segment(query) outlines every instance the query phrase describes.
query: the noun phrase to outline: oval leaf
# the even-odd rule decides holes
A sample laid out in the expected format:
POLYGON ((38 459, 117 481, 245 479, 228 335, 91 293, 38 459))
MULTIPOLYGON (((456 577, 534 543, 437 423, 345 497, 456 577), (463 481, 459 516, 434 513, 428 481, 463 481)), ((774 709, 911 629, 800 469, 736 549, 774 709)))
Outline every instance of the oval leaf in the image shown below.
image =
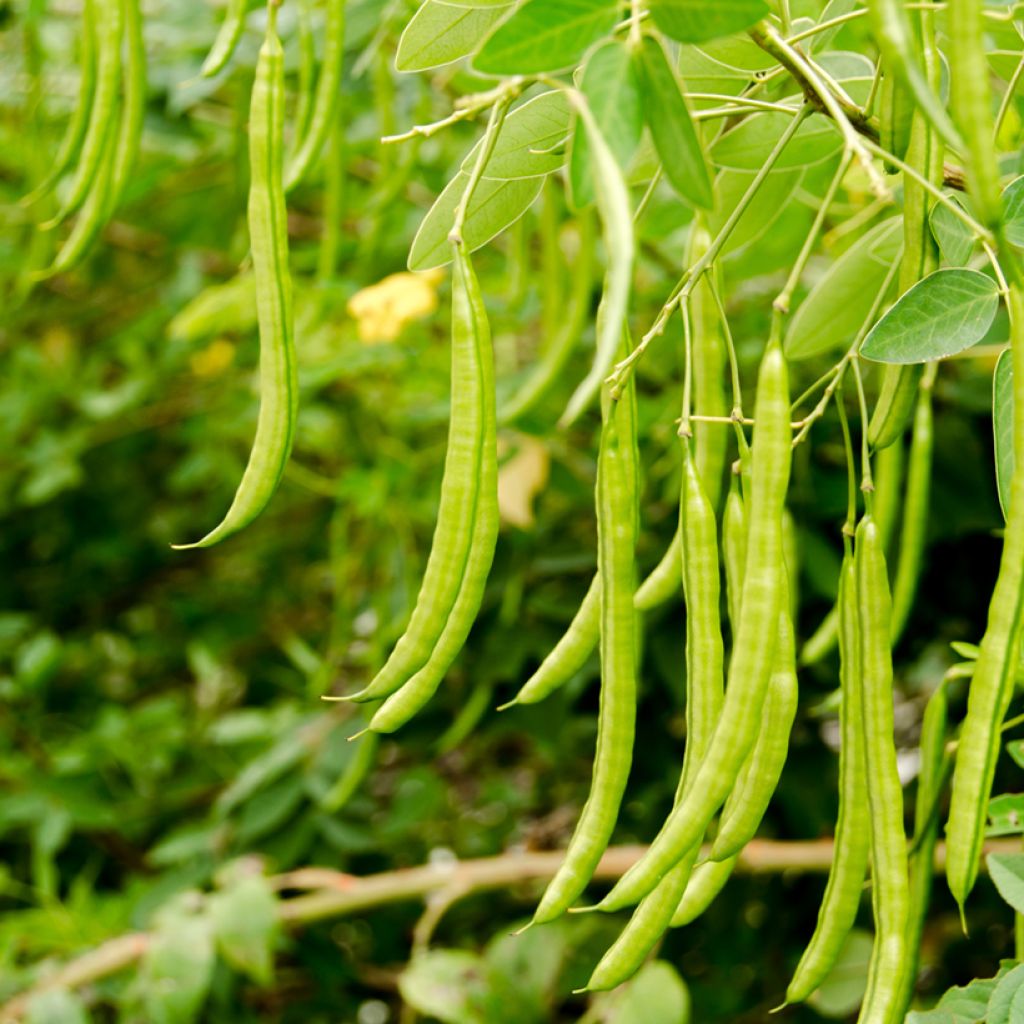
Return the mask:
POLYGON ((1010 242, 1017 246, 1024 246, 1024 176, 1017 178, 1008 185, 1003 193, 1004 209, 1003 213, 1006 235, 1010 242))
POLYGON ((525 75, 556 71, 574 66, 591 44, 611 32, 618 18, 618 3, 614 0, 526 0, 512 16, 498 26, 484 44, 472 63, 478 72, 496 75, 525 75))
POLYGON ((1024 853, 1004 854, 992 854, 987 855, 986 861, 992 880, 1003 899, 1018 913, 1024 913, 1024 853))
MULTIPOLYGON (((946 263, 952 267, 963 267, 969 262, 974 249, 975 239, 969 228, 944 203, 936 202, 929 213, 929 225, 932 234, 946 263)), ((961 207, 963 206, 955 196, 949 195, 950 201, 961 207)))
POLYGON ((250 875, 241 878, 224 890, 210 897, 210 917, 218 949, 226 961, 237 970, 248 975, 260 985, 269 985, 273 975, 273 949, 279 929, 276 896, 267 879, 258 875, 250 875))
POLYGON ((88 1024, 89 1018, 85 1005, 78 996, 66 989, 56 988, 39 992, 29 1000, 24 1024, 88 1024))
POLYGON ((1015 967, 1002 977, 991 996, 986 1008, 986 1024, 1016 1024, 1022 1019, 1021 1012, 1024 1007, 1021 998, 1024 993, 1024 964, 1015 967))
POLYGON ((925 278, 904 294, 870 332, 861 349, 862 356, 876 361, 894 364, 915 364, 949 356, 969 348, 983 338, 994 320, 998 306, 998 289, 994 280, 979 272, 966 269, 941 269, 925 278))
MULTIPOLYGON (((610 150, 620 167, 625 168, 634 154, 642 134, 643 116, 636 76, 627 46, 620 41, 611 40, 597 47, 587 59, 580 84, 580 88, 610 150)), ((577 130, 572 137, 569 161, 569 180, 573 205, 578 209, 586 207, 594 200, 590 151, 586 131, 577 130)))
POLYGON ((691 1000, 688 988, 674 967, 662 960, 656 960, 646 964, 627 985, 608 1016, 602 1018, 610 1024, 688 1024, 691 1019, 691 1000))
POLYGON ((902 217, 894 217, 873 227, 832 263, 825 275, 818 281, 796 311, 784 341, 785 354, 791 359, 805 359, 831 350, 846 350, 863 328, 870 309, 874 306, 880 291, 893 276, 892 271, 902 249, 902 217))
POLYGON ((463 58, 474 52, 490 31, 514 6, 513 2, 477 8, 449 4, 436 0, 427 0, 409 21, 399 40, 395 61, 396 69, 401 72, 415 72, 446 65, 463 58))
POLYGON ((1008 349, 999 356, 993 376, 993 404, 992 413, 996 478, 999 501, 1005 521, 1009 504, 1010 487, 1014 471, 1015 457, 1013 438, 1014 415, 1013 410, 1013 376, 1012 353, 1008 349))
POLYGON ((649 8, 656 25, 671 38, 684 42, 703 42, 745 30, 769 13, 769 6, 762 0, 650 0, 649 8))
POLYGON ((644 110, 654 143, 666 176, 677 192, 685 199, 697 206, 709 209, 713 204, 711 180, 703 150, 678 81, 660 42, 649 36, 644 36, 635 54, 636 73, 644 94, 644 110))

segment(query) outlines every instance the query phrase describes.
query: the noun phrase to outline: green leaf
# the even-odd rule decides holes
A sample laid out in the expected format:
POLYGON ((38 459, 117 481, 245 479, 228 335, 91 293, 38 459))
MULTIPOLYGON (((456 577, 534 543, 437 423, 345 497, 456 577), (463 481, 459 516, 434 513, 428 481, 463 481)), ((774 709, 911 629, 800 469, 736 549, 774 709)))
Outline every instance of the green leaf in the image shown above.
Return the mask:
POLYGON ((210 916, 216 943, 221 954, 230 965, 262 985, 270 985, 273 974, 273 947, 279 931, 276 896, 264 876, 249 873, 210 898, 210 916))
POLYGON ((628 985, 609 1013, 602 1018, 609 1024, 689 1024, 691 1017, 691 1001, 688 988, 674 967, 662 960, 656 960, 646 964, 628 985))
POLYGON ((795 360, 804 359, 834 350, 845 351, 857 336, 886 281, 892 279, 892 270, 902 250, 902 217, 895 217, 874 226, 835 260, 796 310, 784 340, 784 349, 788 358, 795 360))
POLYGON ((524 75, 558 71, 575 65, 591 44, 611 32, 618 18, 618 3, 614 0, 526 0, 511 17, 498 26, 486 41, 472 63, 480 73, 498 75, 524 75))
MULTIPOLYGON (((785 214, 791 214, 793 210, 793 198, 802 181, 804 173, 801 169, 769 174, 758 192, 758 201, 749 204, 740 217, 723 248, 723 255, 741 251, 751 246, 766 235, 770 228, 785 214)), ((709 216, 709 227, 713 234, 720 231, 741 200, 755 177, 754 172, 723 170, 717 175, 715 183, 716 204, 709 216)))
POLYGON ((56 988, 43 991, 33 996, 28 1003, 24 1024, 88 1024, 89 1015, 83 1002, 77 995, 66 989, 56 988))
POLYGON ((988 854, 986 860, 991 878, 1002 898, 1018 913, 1024 913, 1024 853, 1004 854, 988 854))
POLYGON ((483 1014, 489 988, 484 965, 480 958, 473 953, 435 949, 416 956, 399 977, 398 985, 403 999, 416 1010, 446 1024, 490 1024, 483 1014))
MULTIPOLYGON (((792 116, 780 112, 756 113, 743 119, 738 125, 719 137, 712 148, 711 155, 716 165, 741 170, 758 170, 792 121, 792 116)), ((809 166, 823 161, 841 148, 841 137, 832 122, 826 119, 809 119, 799 128, 775 164, 777 170, 809 166)))
POLYGON ((489 32, 514 6, 514 0, 487 6, 479 5, 475 7, 464 4, 455 5, 438 0, 426 0, 408 23, 400 38, 395 59, 396 69, 401 72, 415 72, 446 65, 463 58, 474 52, 489 32))
MULTIPOLYGON (((471 251, 478 249, 522 216, 539 194, 545 176, 561 166, 564 157, 551 152, 556 143, 568 133, 569 119, 568 101, 560 89, 538 95, 510 112, 505 120, 482 178, 469 204, 463 236, 471 251)), ((408 261, 409 270, 424 270, 445 265, 451 260, 448 238, 455 212, 467 185, 480 143, 476 144, 465 159, 458 173, 446 187, 425 216, 413 241, 408 261)))
POLYGON ((628 187, 584 99, 579 95, 577 110, 581 125, 587 134, 593 158, 594 183, 597 207, 601 220, 608 265, 598 318, 595 361, 590 371, 571 396, 560 422, 564 427, 574 421, 597 393, 611 369, 621 341, 623 328, 626 322, 632 279, 634 251, 633 219, 628 187))
POLYGON ((991 996, 986 1008, 985 1024, 1019 1024, 1024 1018, 1024 963, 1014 968, 1002 977, 991 996))
POLYGON ((1000 354, 993 376, 993 392, 992 415, 996 480, 999 500, 1005 521, 1009 505, 1009 493, 1015 465, 1014 437, 1013 378, 1012 352, 1008 349, 1000 354))
POLYGON ((494 976, 500 978, 504 987, 514 989, 521 1000, 540 1014, 555 997, 566 958, 570 950, 566 926, 559 923, 541 928, 534 928, 522 934, 501 933, 489 943, 484 957, 494 976))
POLYGON ((211 984, 215 959, 212 931, 208 919, 186 907, 187 896, 159 916, 156 928, 140 967, 137 982, 147 1024, 190 1024, 197 1020, 211 984))
MULTIPOLYGON (((953 267, 962 267, 968 263, 974 250, 975 240, 969 228, 944 203, 936 202, 929 213, 929 225, 934 238, 946 263, 953 267)), ((949 200, 962 208, 962 205, 956 197, 949 193, 949 200)))
POLYGON ((702 42, 733 34, 747 29, 769 13, 769 6, 762 0, 650 0, 649 8, 656 25, 670 37, 682 42, 702 42))
MULTIPOLYGON (((817 24, 823 24, 847 14, 854 10, 857 5, 857 0, 829 0, 821 14, 817 24)), ((839 24, 827 30, 817 33, 809 38, 806 43, 808 52, 814 53, 826 50, 843 25, 839 24)))
MULTIPOLYGON (((625 169, 636 150, 642 133, 643 118, 637 81, 628 47, 620 41, 610 40, 594 50, 586 61, 580 83, 580 88, 609 147, 619 166, 625 169)), ((572 134, 569 161, 569 184, 573 204, 578 210, 588 206, 594 199, 590 151, 586 131, 578 130, 572 134)))
POLYGON ((659 157, 666 176, 680 196, 697 206, 709 209, 713 204, 713 191, 704 152, 678 81, 661 43, 652 37, 644 35, 635 54, 636 74, 643 92, 644 112, 659 157))
POLYGON ((985 833, 987 837, 1018 835, 1024 833, 1024 794, 1006 793, 990 798, 987 811, 989 821, 985 833))
POLYGON ((1006 236, 1011 243, 1017 246, 1024 246, 1024 175, 1009 183, 1003 193, 1003 214, 1006 236))
POLYGON ((991 326, 998 308, 998 289, 994 280, 976 270, 958 269, 938 269, 904 294, 870 332, 861 348, 862 355, 872 360, 893 364, 914 364, 953 355, 977 343, 991 326))

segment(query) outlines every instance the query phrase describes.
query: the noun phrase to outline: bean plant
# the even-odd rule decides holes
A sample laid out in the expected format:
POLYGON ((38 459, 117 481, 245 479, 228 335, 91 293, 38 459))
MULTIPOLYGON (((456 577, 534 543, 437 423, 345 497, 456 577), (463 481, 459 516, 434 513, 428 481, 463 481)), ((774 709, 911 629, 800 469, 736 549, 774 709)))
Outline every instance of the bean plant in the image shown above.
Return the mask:
MULTIPOLYGON (((390 623, 374 620, 368 656, 347 658, 359 609, 336 595, 331 646, 302 695, 312 734, 326 721, 356 744, 318 806, 333 815, 372 786, 383 736, 401 752, 407 734, 448 722, 457 749, 498 703, 504 730, 529 731, 533 705, 576 698, 597 667, 589 790, 557 852, 533 869, 528 918, 485 955, 427 950, 436 919, 422 918, 400 986, 406 1014, 457 1022, 550 1019, 688 1021, 686 968, 657 957, 672 934, 713 913, 734 875, 755 867, 766 836, 789 840, 773 812, 798 732, 813 715, 835 717, 835 807, 824 892, 796 955, 768 983, 780 1021, 820 1010, 872 923, 855 997, 833 1014, 870 1024, 1016 1020, 1024 1011, 1024 855, 985 846, 996 835, 1020 835, 1018 798, 992 795, 1020 669, 1024 606, 1024 475, 1014 473, 1015 451, 1024 447, 1024 176, 1019 177, 1024 18, 1020 5, 969 0, 423 0, 418 4, 298 0, 230 0, 189 66, 166 65, 159 17, 138 0, 84 0, 74 6, 75 91, 38 140, 47 153, 26 167, 11 225, 22 251, 3 300, 15 312, 88 278, 131 218, 134 177, 145 164, 154 79, 227 103, 240 142, 233 172, 248 204, 232 277, 191 295, 170 326, 171 336, 213 336, 240 318, 259 336, 258 411, 247 460, 219 526, 176 518, 171 559, 204 558, 194 548, 247 549, 302 466, 314 422, 302 409, 317 369, 304 361, 305 337, 338 313, 327 296, 347 258, 375 260, 391 222, 382 213, 353 246, 348 147, 366 132, 344 83, 368 76, 375 107, 369 173, 380 208, 414 212, 419 225, 386 241, 407 258, 396 297, 424 287, 447 339, 446 449, 431 461, 440 480, 429 549, 415 552, 412 586, 390 623), (941 405, 968 371, 991 393, 991 483, 1003 515, 998 562, 974 619, 931 666, 913 747, 899 734, 899 679, 929 566, 941 405), (527 440, 590 462, 590 548, 570 534, 592 576, 545 652, 516 664, 507 691, 455 689, 492 607, 510 599, 509 450, 527 440), (973 891, 985 870, 1016 914, 1016 944, 996 973, 940 997, 923 991, 922 946, 933 895, 945 884, 971 936, 973 891), (649 666, 645 644, 658 623, 670 623, 672 700, 684 709, 658 798, 640 819, 628 806, 646 741, 666 724, 638 715, 649 666), (543 971, 544 953, 588 927, 600 940, 569 992, 526 1009, 503 1001, 502 956, 543 971), (833 467, 824 534, 811 543, 803 514, 826 460, 833 467), (809 564, 825 550, 835 565, 830 580, 809 564), (419 88, 416 104, 395 102, 396 89, 419 88)), ((0 1010, 2 1020, 79 1021, 115 1002, 128 1020, 201 1021, 222 967, 270 986, 281 928, 349 907, 280 893, 308 885, 301 869, 271 878, 245 857, 221 867, 211 889, 170 896, 120 955, 28 979, 0 1010), (112 995, 83 988, 137 963, 135 979, 112 995)), ((34 118, 47 105, 40 56, 51 12, 23 4, 34 118)), ((378 577, 396 573, 397 535, 374 549, 378 577)))

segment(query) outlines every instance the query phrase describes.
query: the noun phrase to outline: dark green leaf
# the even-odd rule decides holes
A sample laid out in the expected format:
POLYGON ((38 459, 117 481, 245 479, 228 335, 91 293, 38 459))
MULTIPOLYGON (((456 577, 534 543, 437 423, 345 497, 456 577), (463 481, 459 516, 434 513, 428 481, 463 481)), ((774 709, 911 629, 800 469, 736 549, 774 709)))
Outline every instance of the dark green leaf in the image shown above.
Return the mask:
POLYGON ((589 46, 612 31, 618 17, 618 3, 614 0, 527 0, 491 34, 473 61, 476 70, 486 74, 502 75, 531 74, 557 71, 575 65, 589 46))
POLYGON ((702 42, 745 30, 769 13, 769 6, 761 0, 650 0, 649 8, 656 25, 669 36, 682 42, 702 42))
POLYGON ((998 289, 994 280, 977 271, 965 269, 941 269, 926 277, 907 292, 872 329, 860 350, 867 359, 894 364, 913 364, 950 356, 966 349, 982 339, 994 320, 998 306, 998 289))
MULTIPOLYGON (((594 50, 587 59, 580 84, 580 88, 612 154, 621 168, 626 168, 636 149, 642 133, 643 115, 637 83, 628 47, 620 41, 610 40, 594 50)), ((581 128, 572 134, 569 163, 569 178, 572 201, 576 208, 587 207, 594 199, 590 151, 586 131, 581 128)))
POLYGON ((666 177, 681 196, 697 206, 709 208, 713 205, 712 186, 703 149, 678 81, 660 42, 649 36, 644 36, 636 53, 636 72, 643 92, 644 112, 666 177))
POLYGON ((1015 465, 1014 438, 1013 379, 1013 363, 1011 350, 1000 353, 993 376, 993 394, 992 413, 996 478, 999 501, 1005 520, 1009 504, 1009 493, 1015 465))

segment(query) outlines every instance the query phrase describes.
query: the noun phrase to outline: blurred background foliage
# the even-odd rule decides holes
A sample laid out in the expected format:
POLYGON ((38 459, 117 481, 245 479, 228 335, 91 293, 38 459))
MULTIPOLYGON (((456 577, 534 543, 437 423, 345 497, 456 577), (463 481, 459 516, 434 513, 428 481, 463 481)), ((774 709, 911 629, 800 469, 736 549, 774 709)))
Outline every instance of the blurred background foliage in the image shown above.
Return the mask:
MULTIPOLYGON (((590 1006, 570 996, 617 922, 575 920, 510 946, 505 936, 537 896, 533 883, 470 897, 448 910, 432 942, 441 951, 400 978, 421 906, 402 902, 288 934, 257 926, 266 892, 231 862, 253 856, 267 873, 318 864, 361 875, 430 861, 563 846, 590 781, 597 660, 544 706, 495 713, 565 628, 594 571, 594 414, 563 435, 552 424, 588 365, 592 326, 555 391, 503 438, 506 519, 483 611, 464 653, 431 708, 394 739, 347 741, 364 724, 357 709, 321 704, 320 694, 355 690, 380 664, 412 605, 432 528, 447 428, 447 278, 443 275, 383 279, 402 273, 415 226, 476 137, 473 125, 386 148, 378 138, 448 113, 454 98, 480 85, 457 65, 422 77, 391 70, 397 37, 415 4, 398 0, 350 0, 342 134, 316 177, 290 199, 289 218, 296 289, 302 410, 293 462, 268 512, 243 534, 209 551, 172 552, 220 519, 242 471, 255 423, 257 350, 247 266, 245 114, 262 17, 257 11, 232 67, 211 82, 197 76, 221 11, 202 0, 145 3, 150 80, 143 153, 123 207, 82 269, 34 287, 29 276, 55 244, 18 202, 46 170, 74 96, 78 5, 70 0, 3 0, 0 9, 0 904, 0 999, 11 997, 57 962, 120 934, 168 922, 210 990, 172 1006, 146 1001, 147 974, 118 974, 87 990, 92 1019, 382 1023, 399 1020, 401 998, 444 1021, 651 1020, 644 985, 669 1022, 683 1020, 686 981, 698 1021, 758 1021, 778 1002, 816 916, 823 879, 796 873, 737 877, 702 919, 665 940, 661 959, 630 992, 590 1006), (214 966, 189 900, 215 886, 236 897, 259 948, 240 951, 221 935, 222 959, 214 966), (323 173, 343 175, 343 209, 330 224, 324 218, 323 173)), ((909 779, 923 698, 954 659, 947 642, 978 639, 998 558, 1000 517, 991 465, 991 357, 950 362, 939 376, 935 480, 925 576, 898 662, 898 728, 909 779)), ((504 390, 526 372, 568 286, 578 230, 553 180, 526 217, 479 256, 504 390), (551 281, 542 247, 543 224, 557 224, 563 259, 551 281)), ((778 174, 778 201, 755 204, 723 266, 731 322, 749 384, 770 307, 836 165, 832 157, 778 174)), ((681 609, 677 601, 647 617, 637 760, 616 840, 649 840, 672 800, 683 732, 681 609)), ((846 482, 840 434, 831 413, 798 451, 791 500, 800 545, 800 635, 810 635, 834 600, 846 482)), ((791 756, 762 833, 795 841, 830 835, 835 812, 835 662, 807 669, 791 756)), ((681 336, 674 327, 640 365, 644 475, 642 568, 656 563, 675 529, 681 336)), ((925 997, 993 968, 1012 948, 1012 920, 984 883, 972 901, 972 942, 961 937, 953 905, 939 884, 925 938, 925 997)), ((637 323, 647 322, 678 275, 690 213, 664 188, 642 221, 637 323)), ((887 211, 850 174, 805 285, 887 211)), ((863 978, 863 948, 851 948, 846 972, 815 1005, 788 1012, 794 1022, 847 1015, 863 978)), ((280 14, 292 87, 299 71, 295 3, 280 14)), ((58 994, 34 1011, 38 1021, 80 1020, 58 994)), ((823 357, 794 371, 801 387, 830 365, 823 357)), ((852 24, 835 44, 857 50, 862 29, 852 24)))

